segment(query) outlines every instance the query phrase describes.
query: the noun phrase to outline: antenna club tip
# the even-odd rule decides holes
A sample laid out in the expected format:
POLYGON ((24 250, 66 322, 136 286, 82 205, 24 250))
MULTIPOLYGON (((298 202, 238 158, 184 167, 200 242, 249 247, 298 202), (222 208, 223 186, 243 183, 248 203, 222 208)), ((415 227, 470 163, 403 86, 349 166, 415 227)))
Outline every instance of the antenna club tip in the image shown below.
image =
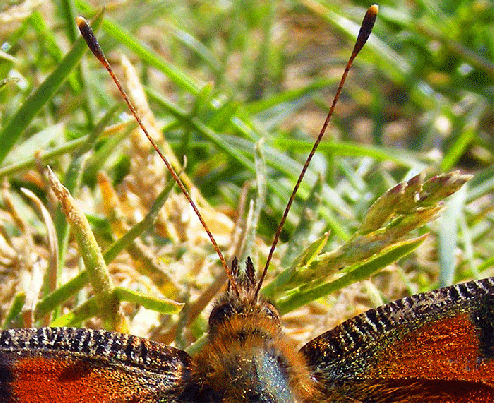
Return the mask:
POLYGON ((91 27, 83 17, 79 16, 76 19, 76 23, 82 36, 86 42, 88 46, 92 52, 106 67, 108 63, 105 57, 103 52, 100 47, 91 27))
POLYGON ((373 15, 377 15, 379 10, 379 6, 376 4, 374 4, 370 6, 367 12, 373 15))
POLYGON ((86 20, 81 16, 77 16, 76 19, 76 23, 79 29, 82 27, 88 26, 88 24, 86 20))

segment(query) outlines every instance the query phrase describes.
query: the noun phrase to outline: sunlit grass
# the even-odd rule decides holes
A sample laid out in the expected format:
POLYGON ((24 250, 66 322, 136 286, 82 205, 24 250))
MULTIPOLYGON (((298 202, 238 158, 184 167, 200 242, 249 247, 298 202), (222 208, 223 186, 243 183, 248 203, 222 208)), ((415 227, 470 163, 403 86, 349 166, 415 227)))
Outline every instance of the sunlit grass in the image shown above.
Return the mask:
MULTIPOLYGON (((249 253, 261 269, 278 221, 311 144, 321 125, 367 4, 333 4, 320 1, 304 0, 287 2, 146 2, 117 4, 105 12, 97 37, 121 76, 123 53, 138 70, 138 82, 127 80, 130 93, 145 91, 151 106, 139 105, 160 143, 193 190, 227 257, 246 255, 241 242, 254 232, 248 226, 256 221, 257 236, 249 253), (249 200, 259 200, 256 182, 260 177, 266 188, 262 210, 254 206, 249 217, 249 200), (255 166, 256 153, 262 153, 264 169, 255 166), (242 217, 236 236, 232 236, 233 222, 242 217)), ((422 291, 450 282, 489 274, 492 257, 492 218, 490 196, 494 186, 492 163, 494 48, 492 41, 494 10, 489 2, 463 1, 447 10, 425 4, 395 1, 380 5, 380 13, 372 38, 355 63, 327 137, 308 172, 288 221, 269 278, 282 271, 302 251, 329 230, 322 252, 328 252, 352 238, 372 203, 391 187, 426 169, 430 175, 458 169, 475 174, 467 189, 454 196, 433 235, 415 252, 373 281, 382 295, 377 295, 368 283, 349 296, 346 316, 373 302, 402 295, 406 291, 422 291)), ((81 0, 64 3, 59 11, 47 4, 21 17, 1 34, 5 55, 0 54, 0 80, 7 79, 0 88, 1 118, 0 174, 5 180, 2 209, 2 274, 0 323, 4 326, 21 325, 21 292, 29 290, 34 266, 57 272, 57 291, 40 286, 41 307, 33 308, 36 326, 48 312, 54 321, 86 302, 92 290, 77 269, 83 266, 62 214, 56 212, 40 170, 47 162, 80 204, 103 251, 109 249, 152 209, 154 201, 165 186, 163 165, 151 153, 126 116, 118 115, 115 105, 122 104, 107 75, 92 57, 84 56, 73 17, 79 14, 92 19, 99 11, 81 0), (31 188, 52 213, 55 221, 50 225, 38 217, 30 201, 19 193, 21 187, 31 188), (46 226, 54 226, 58 241, 57 253, 46 242, 46 226)), ((120 294, 136 304, 122 306, 131 323, 141 317, 142 294, 194 303, 199 294, 212 299, 219 285, 206 289, 221 272, 210 246, 182 199, 172 195, 153 228, 138 234, 137 244, 126 244, 126 250, 106 261, 120 294)), ((177 328, 177 318, 161 317, 162 340, 171 341, 177 328)), ((336 300, 322 299, 309 310, 328 309, 336 300)), ((205 325, 199 320, 190 330, 200 335, 205 325)), ((70 324, 93 325, 75 318, 70 324)), ((158 324, 154 317, 147 328, 158 324)))

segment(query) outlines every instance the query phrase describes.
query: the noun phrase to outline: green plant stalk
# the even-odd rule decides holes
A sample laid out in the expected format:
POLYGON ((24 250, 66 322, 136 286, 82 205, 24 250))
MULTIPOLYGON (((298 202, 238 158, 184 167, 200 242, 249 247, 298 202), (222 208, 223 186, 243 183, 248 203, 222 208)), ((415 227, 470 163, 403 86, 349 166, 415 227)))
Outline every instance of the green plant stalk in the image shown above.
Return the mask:
MULTIPOLYGON (((131 228, 127 233, 113 244, 110 247, 103 255, 104 261, 107 263, 111 262, 118 254, 121 251, 127 247, 144 231, 152 225, 161 207, 166 200, 175 182, 170 181, 166 188, 160 194, 144 219, 131 228)), ((87 285, 89 278, 86 270, 80 272, 77 276, 70 280, 46 297, 36 305, 35 315, 35 319, 39 319, 55 309, 73 295, 87 285)))
MULTIPOLYGON (((78 150, 74 153, 73 157, 65 174, 64 184, 70 194, 76 194, 80 186, 84 169, 84 164, 86 160, 87 153, 92 150, 97 139, 104 129, 109 123, 114 114, 119 108, 119 106, 114 106, 105 114, 88 136, 85 136, 85 141, 78 150)), ((68 224, 62 211, 58 208, 55 219, 55 224, 57 231, 59 259, 59 272, 61 272, 65 258, 68 242, 70 232, 68 224)))
POLYGON ((438 220, 438 234, 437 245, 440 267, 440 287, 446 287, 454 283, 456 265, 455 252, 458 242, 458 221, 465 207, 466 187, 462 187, 448 200, 446 209, 442 212, 441 216, 438 220))
POLYGON ((170 299, 150 297, 142 293, 137 292, 123 287, 115 287, 114 291, 116 296, 119 301, 127 301, 141 306, 148 309, 164 314, 173 314, 179 312, 182 308, 184 304, 175 301, 170 299))
POLYGON ((62 206, 64 212, 72 228, 78 244, 80 252, 86 268, 88 277, 90 281, 96 297, 99 307, 104 314, 104 318, 113 328, 117 323, 117 311, 118 301, 114 299, 113 287, 105 261, 85 215, 75 206, 75 202, 66 188, 61 184, 53 173, 48 167, 47 174, 51 187, 62 206))
POLYGON ((116 241, 107 249, 103 255, 106 263, 109 263, 124 249, 130 245, 135 239, 147 229, 152 226, 156 219, 162 206, 163 206, 175 184, 176 181, 170 180, 165 188, 160 192, 147 214, 140 222, 136 224, 124 235, 116 241))
POLYGON ((25 304, 26 296, 23 292, 16 295, 6 316, 4 323, 2 324, 2 328, 4 329, 9 328, 11 323, 19 316, 25 304))
POLYGON ((282 315, 320 298, 335 292, 356 282, 367 278, 375 274, 390 264, 407 255, 415 249, 426 239, 427 235, 422 236, 394 245, 383 253, 376 257, 360 265, 356 268, 334 281, 317 286, 310 289, 298 291, 284 298, 281 298, 275 303, 282 315))
POLYGON ((92 298, 87 301, 74 309, 74 310, 66 314, 59 317, 51 322, 50 326, 55 327, 63 327, 80 326, 83 321, 101 314, 101 310, 100 303, 97 298, 92 298))
POLYGON ((315 241, 304 250, 292 261, 292 265, 276 276, 274 280, 273 280, 262 289, 262 293, 267 299, 271 300, 275 299, 276 295, 285 289, 286 284, 288 284, 294 275, 297 269, 309 265, 319 255, 326 244, 330 233, 326 233, 315 241))
POLYGON ((242 255, 240 261, 242 262, 249 256, 253 256, 252 249, 254 244, 258 226, 259 219, 263 208, 265 204, 266 194, 266 166, 263 151, 263 138, 255 144, 255 159, 257 190, 257 196, 255 202, 255 207, 249 225, 248 224, 249 230, 247 233, 242 255))
POLYGON ((477 270, 478 273, 481 273, 488 268, 494 266, 494 256, 492 256, 492 257, 486 260, 478 266, 476 270, 477 270))
POLYGON ((29 169, 35 167, 38 161, 44 163, 48 163, 60 156, 74 151, 81 147, 87 140, 88 135, 86 135, 76 139, 65 143, 58 147, 54 148, 50 151, 41 153, 38 157, 33 156, 23 161, 5 166, 0 169, 0 178, 11 176, 29 169))
MULTIPOLYGON (((417 171, 422 171, 427 167, 427 163, 421 163, 419 159, 419 155, 409 151, 400 149, 395 149, 387 147, 378 147, 342 141, 335 142, 335 141, 328 140, 320 144, 318 151, 332 154, 340 156, 371 157, 378 161, 388 161, 393 162, 401 166, 411 168, 417 171)), ((284 148, 288 151, 293 149, 299 151, 310 150, 312 145, 311 142, 298 140, 287 139, 283 139, 284 148)))
POLYGON ((441 162, 441 170, 444 172, 451 170, 458 162, 461 157, 476 138, 480 121, 486 112, 486 107, 482 103, 472 109, 464 118, 466 122, 462 129, 462 131, 457 137, 453 144, 449 148, 445 154, 441 162))
POLYGON ((79 272, 79 274, 67 282, 51 293, 36 305, 34 316, 35 320, 38 320, 54 310, 65 301, 74 295, 84 287, 89 281, 86 270, 79 272))
MULTIPOLYGON (((300 262, 300 257, 305 256, 304 251, 309 245, 307 243, 312 235, 311 231, 313 226, 313 218, 317 213, 322 201, 322 196, 321 198, 323 183, 320 174, 309 195, 306 199, 302 207, 302 213, 298 223, 292 235, 287 249, 280 262, 281 267, 293 267, 295 262, 300 262)), ((322 242, 321 249, 327 240, 327 236, 322 237, 326 240, 322 242)), ((318 253, 320 252, 321 248, 316 248, 318 253)))

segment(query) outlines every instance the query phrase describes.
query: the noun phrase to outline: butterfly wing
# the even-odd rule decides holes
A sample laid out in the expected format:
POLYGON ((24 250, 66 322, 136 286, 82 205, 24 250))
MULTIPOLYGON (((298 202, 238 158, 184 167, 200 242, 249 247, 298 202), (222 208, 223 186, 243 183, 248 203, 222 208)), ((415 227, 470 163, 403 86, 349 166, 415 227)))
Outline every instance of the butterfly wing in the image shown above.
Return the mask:
POLYGON ((41 328, 39 329, 13 329, 0 332, 0 403, 33 403, 62 402, 66 403, 155 402, 173 403, 177 401, 178 390, 190 368, 190 357, 183 351, 134 336, 103 331, 69 328, 41 328))
POLYGON ((488 279, 461 284, 405 298, 366 312, 347 321, 307 343, 301 350, 307 361, 315 379, 329 401, 346 402, 356 401, 377 403, 382 402, 494 402, 494 279, 488 279))

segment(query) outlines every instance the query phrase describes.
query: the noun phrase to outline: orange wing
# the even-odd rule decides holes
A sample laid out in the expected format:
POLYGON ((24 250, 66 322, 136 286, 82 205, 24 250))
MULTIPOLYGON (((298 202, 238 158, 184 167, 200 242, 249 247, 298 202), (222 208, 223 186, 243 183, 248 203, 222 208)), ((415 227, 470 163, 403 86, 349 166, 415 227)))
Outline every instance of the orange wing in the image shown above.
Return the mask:
POLYGON ((315 378, 329 401, 352 402, 455 402, 494 402, 494 278, 479 280, 405 298, 367 312, 349 320, 332 330, 323 334, 305 345, 302 349, 315 378))
POLYGON ((183 351, 134 336, 108 332, 68 328, 43 328, 39 329, 13 329, 0 332, 0 403, 33 403, 62 402, 66 403, 153 402, 160 401, 168 403, 176 402, 179 387, 190 366, 190 357, 183 351))

